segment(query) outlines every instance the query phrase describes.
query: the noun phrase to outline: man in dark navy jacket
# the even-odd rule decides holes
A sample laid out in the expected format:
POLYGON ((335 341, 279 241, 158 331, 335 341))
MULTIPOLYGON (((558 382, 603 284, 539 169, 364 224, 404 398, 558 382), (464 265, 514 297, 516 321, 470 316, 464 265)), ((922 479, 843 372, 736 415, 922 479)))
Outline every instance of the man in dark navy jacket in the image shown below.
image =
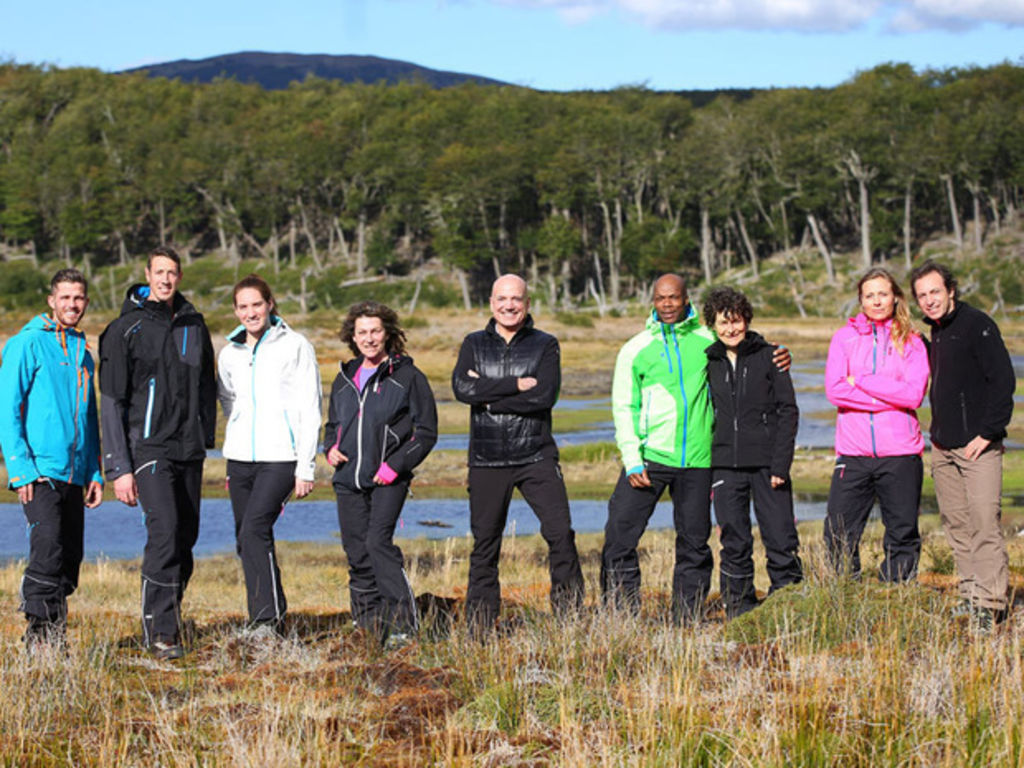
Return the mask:
POLYGON ((986 634, 1006 615, 1008 583, 1008 561, 1006 545, 1001 531, 1002 441, 1012 415, 1015 378, 1012 364, 997 325, 988 315, 960 300, 956 280, 946 266, 929 260, 920 265, 911 275, 913 293, 931 329, 929 356, 932 380, 930 395, 931 409, 932 472, 941 519, 956 562, 961 602, 956 611, 970 615, 972 629, 986 634))
POLYGON ((147 285, 139 284, 128 289, 121 315, 109 325, 100 338, 100 384, 105 473, 120 501, 133 507, 141 500, 147 534, 142 566, 142 624, 144 644, 161 660, 182 657, 180 603, 193 569, 192 549, 198 536, 201 477, 206 448, 213 448, 217 392, 211 340, 201 314, 177 291, 182 275, 180 259, 172 248, 160 246, 150 254, 146 271, 147 285))
POLYGON ((541 522, 541 533, 549 547, 552 609, 560 613, 582 605, 584 586, 570 518, 568 499, 558 460, 558 451, 551 432, 551 410, 557 400, 560 386, 560 350, 556 338, 533 327, 526 283, 516 275, 504 275, 494 282, 490 302, 492 317, 485 329, 471 333, 464 339, 452 377, 455 398, 471 406, 469 449, 469 492, 471 528, 474 538, 466 601, 468 618, 476 629, 492 627, 500 607, 498 568, 502 535, 513 490, 518 488, 541 522))

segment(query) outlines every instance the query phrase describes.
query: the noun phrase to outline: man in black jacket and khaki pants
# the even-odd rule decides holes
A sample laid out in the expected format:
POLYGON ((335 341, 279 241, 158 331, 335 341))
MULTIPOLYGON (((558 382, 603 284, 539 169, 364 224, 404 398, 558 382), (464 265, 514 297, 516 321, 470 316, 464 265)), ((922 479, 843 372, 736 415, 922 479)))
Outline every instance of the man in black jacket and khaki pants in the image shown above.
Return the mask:
POLYGON ((1002 442, 1013 411, 1014 369, 997 325, 988 315, 960 300, 955 278, 944 265, 928 260, 911 273, 912 290, 931 330, 929 357, 932 378, 930 396, 931 409, 932 472, 941 519, 956 562, 960 602, 957 611, 969 615, 973 631, 988 633, 1006 615, 1008 583, 1008 556, 1001 528, 1002 442))
POLYGON ((501 606, 498 574, 501 540, 513 491, 518 488, 540 521, 542 535, 549 547, 552 608, 558 613, 574 610, 582 604, 584 585, 571 522, 567 494, 558 461, 558 451, 551 432, 551 410, 557 400, 560 386, 560 350, 556 338, 533 327, 526 283, 516 275, 504 275, 494 282, 490 302, 493 317, 484 329, 465 336, 451 380, 456 399, 472 406, 468 455, 470 516, 474 545, 471 556, 466 604, 468 622, 477 630, 492 627, 501 606))

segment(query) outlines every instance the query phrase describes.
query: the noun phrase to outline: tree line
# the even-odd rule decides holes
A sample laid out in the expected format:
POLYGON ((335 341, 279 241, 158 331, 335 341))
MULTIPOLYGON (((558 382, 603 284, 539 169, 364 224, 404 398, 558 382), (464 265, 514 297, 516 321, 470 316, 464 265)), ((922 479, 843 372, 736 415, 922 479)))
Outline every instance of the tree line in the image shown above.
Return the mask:
POLYGON ((215 251, 228 261, 256 257, 276 264, 302 265, 311 280, 340 265, 352 282, 406 272, 435 259, 457 274, 465 303, 481 297, 496 273, 522 271, 552 305, 570 306, 584 298, 607 306, 646 289, 653 275, 673 268, 710 283, 721 270, 746 262, 756 275, 760 258, 801 246, 819 251, 830 276, 836 250, 857 250, 864 265, 883 258, 909 262, 923 240, 948 231, 961 249, 979 249, 1017 215, 1024 186, 1024 66, 916 71, 908 64, 884 64, 831 89, 788 88, 755 92, 748 100, 720 97, 697 109, 682 95, 631 87, 602 92, 555 93, 472 84, 436 90, 422 84, 343 84, 311 78, 278 92, 226 79, 203 85, 83 69, 54 69, 10 63, 0 66, 0 247, 4 256, 57 257, 92 265, 120 264, 158 244, 174 242, 187 259, 215 251))

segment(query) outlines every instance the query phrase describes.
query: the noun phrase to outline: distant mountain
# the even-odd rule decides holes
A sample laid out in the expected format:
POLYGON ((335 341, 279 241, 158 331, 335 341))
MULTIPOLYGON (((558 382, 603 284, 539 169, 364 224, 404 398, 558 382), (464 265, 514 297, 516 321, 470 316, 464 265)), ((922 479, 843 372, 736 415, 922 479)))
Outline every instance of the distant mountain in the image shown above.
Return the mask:
POLYGON ((243 83, 257 83, 267 90, 285 89, 292 81, 303 81, 309 74, 324 79, 365 83, 411 81, 421 81, 437 88, 452 86, 469 81, 491 85, 506 85, 500 81, 474 75, 436 70, 407 62, 370 56, 249 52, 241 52, 196 60, 185 59, 124 70, 124 73, 146 72, 152 77, 178 78, 186 82, 209 82, 218 77, 234 78, 243 83))

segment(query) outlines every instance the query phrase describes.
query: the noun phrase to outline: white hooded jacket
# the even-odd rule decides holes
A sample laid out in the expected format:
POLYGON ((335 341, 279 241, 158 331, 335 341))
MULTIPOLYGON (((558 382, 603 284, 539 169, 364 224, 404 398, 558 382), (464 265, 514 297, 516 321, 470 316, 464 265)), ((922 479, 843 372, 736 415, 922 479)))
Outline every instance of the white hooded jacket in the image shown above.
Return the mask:
POLYGON ((312 482, 321 421, 321 383, 319 367, 312 344, 302 335, 290 329, 282 319, 274 315, 270 327, 252 349, 245 344, 245 328, 241 325, 228 336, 229 343, 221 349, 218 358, 218 395, 227 422, 223 450, 225 459, 248 462, 277 462, 296 461, 295 478, 312 482))

